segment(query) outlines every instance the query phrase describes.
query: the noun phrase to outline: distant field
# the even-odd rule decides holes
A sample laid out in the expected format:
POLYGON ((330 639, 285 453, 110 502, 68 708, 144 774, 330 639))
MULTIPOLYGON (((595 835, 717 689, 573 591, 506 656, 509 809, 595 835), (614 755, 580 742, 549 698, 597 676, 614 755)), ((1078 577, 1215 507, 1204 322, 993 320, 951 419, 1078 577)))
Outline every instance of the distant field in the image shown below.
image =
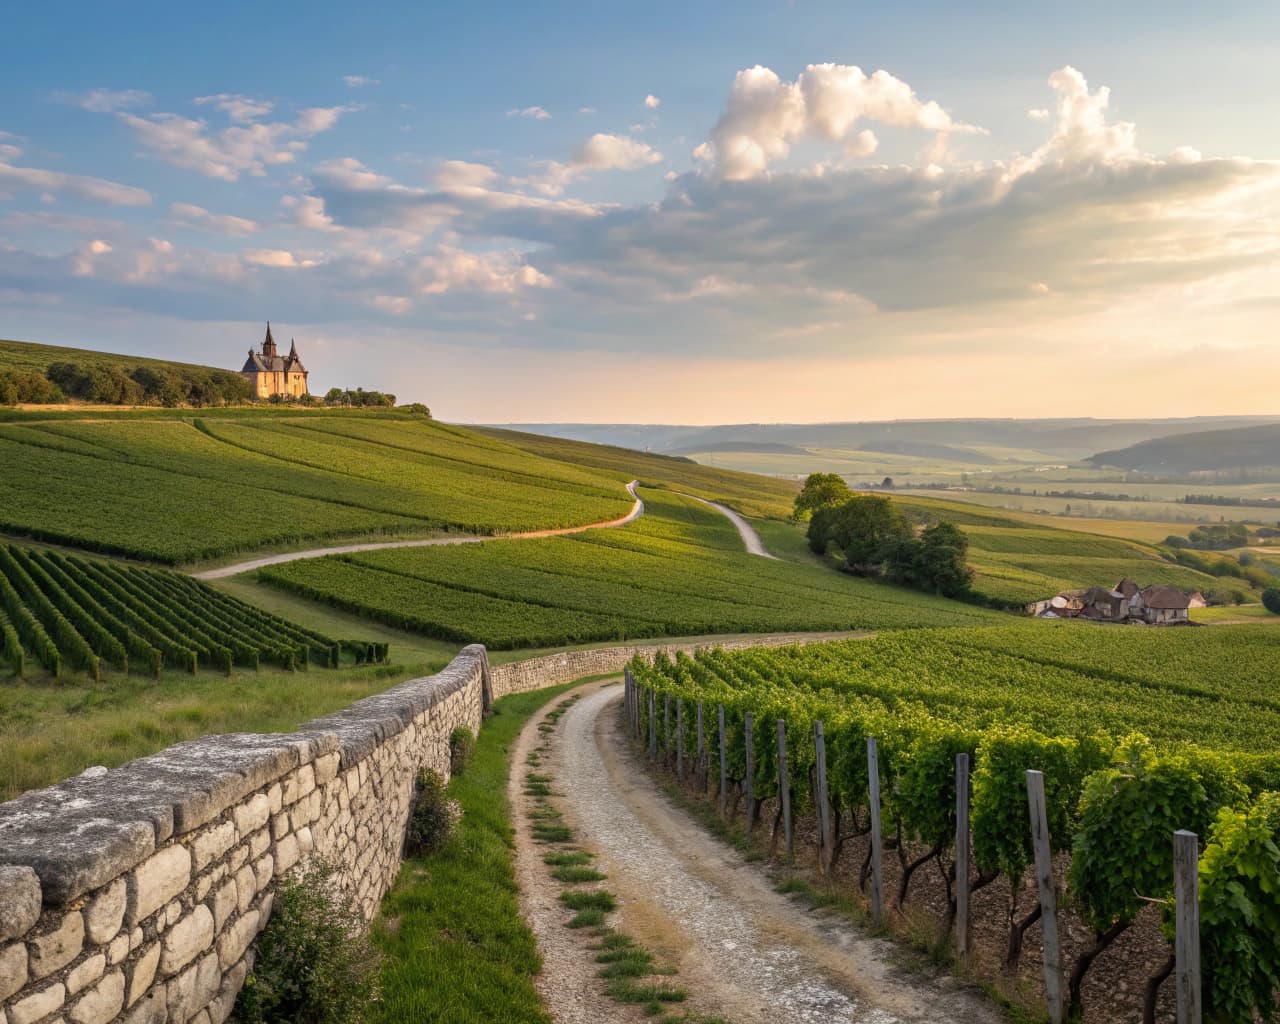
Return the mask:
POLYGON ((729 505, 744 515, 771 518, 789 518, 800 485, 792 481, 696 464, 685 459, 544 436, 485 427, 481 432, 533 454, 607 471, 620 480, 640 479, 641 483, 684 491, 729 505))
POLYGON ((625 530, 591 532, 571 537, 439 548, 396 550, 288 563, 259 571, 260 580, 394 626, 445 639, 481 642, 500 648, 692 634, 816 630, 861 630, 999 622, 994 613, 823 569, 747 556, 733 527, 720 514, 690 499, 645 489, 646 516, 625 530))
POLYGON ((425 534, 436 530, 486 533, 572 526, 625 515, 632 502, 614 475, 534 455, 492 438, 433 422, 384 414, 315 413, 288 417, 243 411, 235 415, 207 416, 40 418, 0 424, 0 531, 166 563, 186 563, 275 546, 372 534, 425 534))
POLYGON ((5 340, 0 340, 0 371, 10 369, 43 375, 51 364, 61 362, 74 363, 86 369, 117 366, 129 371, 141 367, 160 368, 188 371, 224 373, 231 374, 233 370, 180 362, 74 348, 5 340))

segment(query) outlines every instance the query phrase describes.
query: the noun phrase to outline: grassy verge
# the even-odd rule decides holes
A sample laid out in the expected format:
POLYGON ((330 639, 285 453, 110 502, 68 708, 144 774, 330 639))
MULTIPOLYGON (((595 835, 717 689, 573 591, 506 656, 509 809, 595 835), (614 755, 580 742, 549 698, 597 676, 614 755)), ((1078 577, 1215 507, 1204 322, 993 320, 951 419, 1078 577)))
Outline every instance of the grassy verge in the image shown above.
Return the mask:
POLYGON ((512 859, 511 809, 506 790, 510 751, 529 717, 555 695, 575 684, 510 696, 496 702, 479 735, 473 759, 464 772, 450 782, 449 795, 460 802, 463 814, 456 833, 438 855, 406 862, 395 887, 386 897, 373 937, 386 956, 376 1021, 465 1024, 550 1022, 532 982, 541 965, 532 933, 520 915, 512 859))

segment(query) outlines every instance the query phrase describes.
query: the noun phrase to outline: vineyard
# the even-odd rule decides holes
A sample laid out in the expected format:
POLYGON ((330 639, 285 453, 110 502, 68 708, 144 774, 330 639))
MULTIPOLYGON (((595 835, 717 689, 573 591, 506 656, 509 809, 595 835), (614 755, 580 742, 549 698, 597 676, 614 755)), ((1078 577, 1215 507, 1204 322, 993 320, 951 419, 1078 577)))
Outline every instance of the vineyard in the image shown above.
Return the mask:
MULTIPOLYGON (((701 783, 712 785, 718 709, 725 711, 724 780, 736 803, 745 795, 748 823, 758 822, 766 803, 775 809, 775 843, 783 807, 816 816, 825 804, 833 821, 819 836, 819 865, 831 874, 845 852, 882 821, 886 847, 898 852, 896 904, 900 911, 934 864, 945 884, 942 935, 951 934, 959 907, 1004 885, 1006 899, 987 908, 1004 934, 995 973, 1019 969, 1024 939, 1040 919, 1040 906, 1018 905, 1034 858, 1026 770, 1042 771, 1049 842, 1064 873, 1068 907, 1091 936, 1065 965, 1067 1011, 1084 1014, 1091 972, 1132 933, 1160 946, 1159 919, 1142 911, 1153 904, 1172 922, 1174 882, 1173 833, 1184 828, 1200 837, 1200 937, 1206 1019, 1237 1022, 1275 1019, 1280 971, 1280 758, 1280 697, 1272 689, 1280 631, 1248 626, 1190 633, 1188 637, 1029 623, 991 629, 930 631, 819 645, 632 662, 629 707, 636 732, 682 768, 703 752, 701 783), (970 811, 972 867, 957 886, 957 806, 957 754, 972 764, 970 811), (820 771, 814 725, 821 722, 825 748, 820 771)), ((1154 1021, 1174 959, 1166 953, 1129 990, 1142 1019, 1154 1021)), ((856 885, 878 884, 869 843, 856 885)))
POLYGON ((144 673, 158 679, 165 668, 195 674, 201 667, 231 674, 235 666, 253 669, 270 664, 287 669, 306 669, 310 664, 335 668, 344 660, 383 662, 387 657, 387 645, 335 640, 293 625, 180 574, 94 561, 12 545, 0 548, 0 660, 16 677, 42 671, 56 678, 75 671, 100 681, 104 669, 144 673))
POLYGON ((649 637, 745 632, 879 629, 989 624, 1001 620, 995 613, 814 568, 745 555, 737 531, 720 513, 682 495, 645 490, 646 514, 625 530, 592 531, 570 537, 371 552, 286 563, 259 570, 259 578, 275 586, 404 629, 445 640, 483 643, 496 649, 649 637))

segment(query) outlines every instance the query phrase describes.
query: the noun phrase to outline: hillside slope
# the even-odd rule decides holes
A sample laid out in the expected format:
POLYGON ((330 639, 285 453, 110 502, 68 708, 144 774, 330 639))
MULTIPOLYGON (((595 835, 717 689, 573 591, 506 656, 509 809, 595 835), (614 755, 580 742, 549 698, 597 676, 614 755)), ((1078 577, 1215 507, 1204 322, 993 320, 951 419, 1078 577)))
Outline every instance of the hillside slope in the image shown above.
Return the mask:
POLYGON ((1258 426, 1193 433, 1179 433, 1142 442, 1125 448, 1100 452, 1088 460, 1096 465, 1167 474, 1226 471, 1243 468, 1280 468, 1280 424, 1267 424, 1258 426))

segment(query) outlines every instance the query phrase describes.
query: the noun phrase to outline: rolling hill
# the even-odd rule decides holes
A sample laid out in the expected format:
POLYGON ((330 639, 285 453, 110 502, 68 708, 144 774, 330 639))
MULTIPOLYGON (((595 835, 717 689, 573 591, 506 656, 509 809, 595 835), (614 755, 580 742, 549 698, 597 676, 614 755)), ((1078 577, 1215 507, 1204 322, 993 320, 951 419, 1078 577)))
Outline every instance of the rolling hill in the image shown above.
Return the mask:
POLYGON ((1192 433, 1180 433, 1152 439, 1120 449, 1104 451, 1090 457, 1089 461, 1095 465, 1171 475, 1280 467, 1280 424, 1271 424, 1192 433))

